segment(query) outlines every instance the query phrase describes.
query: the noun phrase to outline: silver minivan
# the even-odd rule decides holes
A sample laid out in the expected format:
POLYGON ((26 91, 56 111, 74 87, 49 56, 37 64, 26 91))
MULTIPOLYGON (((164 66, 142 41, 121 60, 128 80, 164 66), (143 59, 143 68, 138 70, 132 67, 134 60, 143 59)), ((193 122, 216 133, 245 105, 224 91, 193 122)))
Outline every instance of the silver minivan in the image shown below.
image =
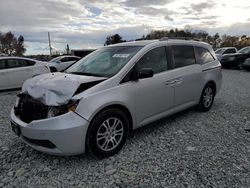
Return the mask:
POLYGON ((88 55, 70 67, 63 73, 51 73, 38 76, 28 80, 24 84, 11 113, 11 120, 12 130, 26 143, 37 150, 56 155, 73 155, 87 152, 92 156, 98 158, 104 158, 115 154, 122 148, 129 134, 133 130, 157 120, 196 105, 203 111, 208 111, 212 105, 216 94, 220 90, 222 77, 221 66, 213 50, 209 44, 191 40, 177 40, 165 38, 161 40, 139 41, 123 43, 104 47, 88 55))

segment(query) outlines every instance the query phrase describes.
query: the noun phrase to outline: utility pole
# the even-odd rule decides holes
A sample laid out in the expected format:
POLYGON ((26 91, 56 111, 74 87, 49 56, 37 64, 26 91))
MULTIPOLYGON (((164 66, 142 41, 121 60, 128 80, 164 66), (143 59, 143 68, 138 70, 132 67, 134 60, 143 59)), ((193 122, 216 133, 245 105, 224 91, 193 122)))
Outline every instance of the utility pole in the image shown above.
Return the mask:
POLYGON ((52 51, 50 38, 50 33, 48 31, 48 36, 49 44, 50 56, 52 55, 51 49, 52 51))

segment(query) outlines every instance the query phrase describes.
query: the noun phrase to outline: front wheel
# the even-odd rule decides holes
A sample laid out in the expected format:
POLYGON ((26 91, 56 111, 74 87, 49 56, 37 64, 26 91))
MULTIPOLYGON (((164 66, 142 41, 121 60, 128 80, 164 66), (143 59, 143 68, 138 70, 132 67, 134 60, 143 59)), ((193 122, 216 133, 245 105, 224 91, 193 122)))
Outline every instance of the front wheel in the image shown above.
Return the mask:
POLYGON ((201 98, 200 99, 199 106, 202 111, 206 111, 210 110, 211 106, 212 107, 215 95, 215 89, 213 84, 208 83, 204 88, 202 92, 201 98))
POLYGON ((129 123, 128 118, 127 118, 125 113, 118 109, 113 108, 111 109, 106 109, 101 112, 98 114, 96 116, 91 123, 89 127, 86 140, 86 144, 87 150, 90 155, 95 158, 103 158, 114 155, 115 154, 119 152, 125 143, 128 133, 128 129, 129 123))

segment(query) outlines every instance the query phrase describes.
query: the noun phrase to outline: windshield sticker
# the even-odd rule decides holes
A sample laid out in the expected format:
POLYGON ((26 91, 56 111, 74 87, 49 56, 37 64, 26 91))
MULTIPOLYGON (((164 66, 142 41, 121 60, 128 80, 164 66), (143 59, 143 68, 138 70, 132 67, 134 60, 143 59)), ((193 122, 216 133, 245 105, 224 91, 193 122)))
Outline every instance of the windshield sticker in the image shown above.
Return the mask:
POLYGON ((116 58, 127 58, 131 55, 129 54, 115 54, 111 57, 116 58))

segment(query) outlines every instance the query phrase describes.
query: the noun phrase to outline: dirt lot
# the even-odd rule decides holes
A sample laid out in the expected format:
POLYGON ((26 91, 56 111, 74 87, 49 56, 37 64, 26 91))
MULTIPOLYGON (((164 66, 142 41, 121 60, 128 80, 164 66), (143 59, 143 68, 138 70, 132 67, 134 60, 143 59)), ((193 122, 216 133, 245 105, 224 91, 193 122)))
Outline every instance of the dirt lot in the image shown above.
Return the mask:
POLYGON ((11 107, 15 101, 15 96, 19 91, 0 93, 0 187, 67 187, 71 186, 86 187, 203 187, 250 187, 250 132, 245 130, 250 128, 250 73, 242 70, 223 70, 223 84, 222 89, 216 97, 214 106, 209 112, 205 113, 200 112, 194 108, 173 116, 154 123, 136 131, 134 137, 129 139, 122 151, 113 157, 102 160, 95 160, 85 155, 69 157, 60 157, 52 156, 35 151, 25 144, 11 132, 9 120, 9 115, 11 107))

